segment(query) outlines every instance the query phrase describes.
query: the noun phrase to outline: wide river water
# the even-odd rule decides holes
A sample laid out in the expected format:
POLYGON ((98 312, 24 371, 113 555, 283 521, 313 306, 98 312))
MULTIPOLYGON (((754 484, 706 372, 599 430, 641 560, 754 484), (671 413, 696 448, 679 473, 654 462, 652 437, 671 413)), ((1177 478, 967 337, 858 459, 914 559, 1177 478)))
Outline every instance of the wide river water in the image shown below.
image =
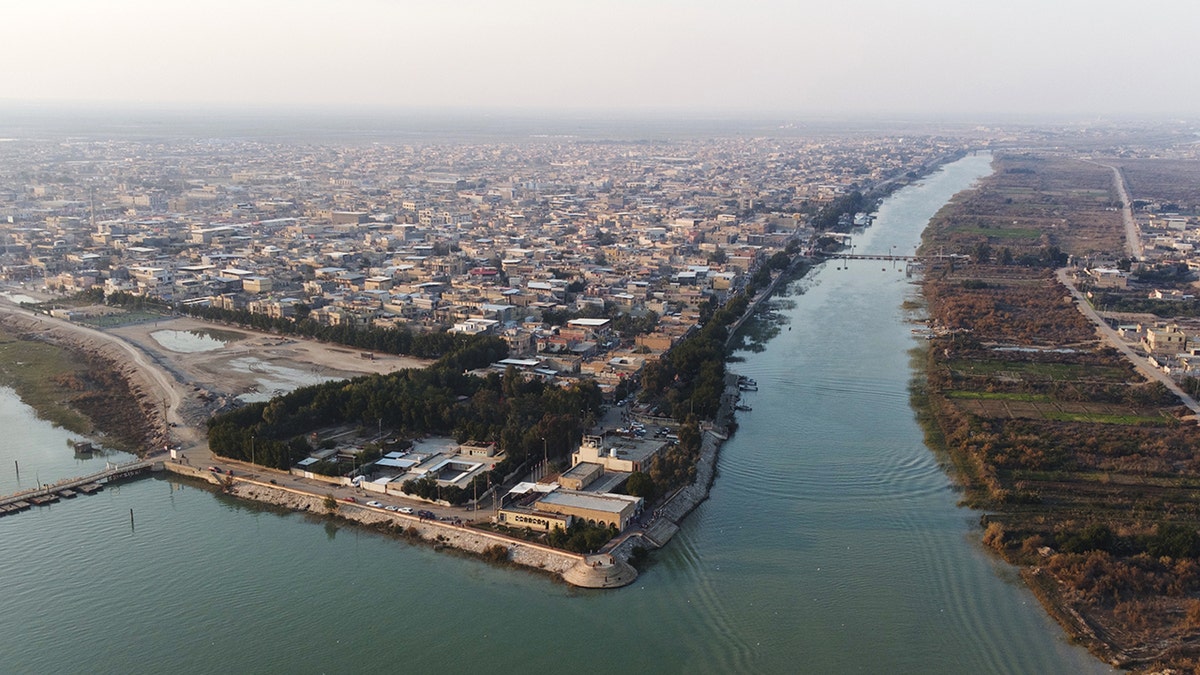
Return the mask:
MULTIPOLYGON (((843 269, 831 262, 799 281, 775 304, 785 325, 760 353, 747 353, 731 368, 757 380, 760 389, 744 399, 754 410, 739 414, 740 428, 722 450, 715 489, 665 550, 658 552, 633 586, 617 591, 580 591, 531 572, 506 569, 362 530, 229 499, 200 488, 161 478, 140 480, 0 520, 0 672, 230 673, 459 672, 1071 673, 1104 671, 1086 652, 1069 644, 1010 567, 989 556, 979 545, 978 514, 955 505, 959 495, 923 439, 909 404, 910 350, 917 345, 901 305, 916 289, 892 263, 856 260, 843 269)), ((927 220, 952 196, 990 172, 989 157, 972 155, 889 197, 871 228, 855 237, 855 252, 911 253, 927 220)), ((21 487, 92 471, 96 464, 73 459, 63 433, 34 418, 7 390, 0 390, 0 488, 16 489, 14 460, 21 463, 21 487)))

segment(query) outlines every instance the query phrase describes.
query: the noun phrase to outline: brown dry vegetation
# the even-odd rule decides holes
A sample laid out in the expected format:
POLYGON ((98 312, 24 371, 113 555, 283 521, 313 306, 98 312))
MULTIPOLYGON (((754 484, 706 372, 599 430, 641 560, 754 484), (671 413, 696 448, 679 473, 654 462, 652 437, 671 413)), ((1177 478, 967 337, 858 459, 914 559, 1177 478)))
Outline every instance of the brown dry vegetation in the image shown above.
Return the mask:
POLYGON ((1120 205, 1113 191, 1113 173, 1106 167, 1073 159, 1042 155, 1001 155, 995 160, 996 173, 987 180, 986 188, 969 192, 947 207, 927 231, 925 246, 933 250, 944 247, 945 252, 972 253, 981 242, 989 245, 995 254, 1008 247, 1017 257, 1052 246, 1077 255, 1120 252, 1123 244, 1120 213, 1109 209, 1120 205))
POLYGON ((1200 210, 1200 162, 1183 160, 1147 159, 1122 159, 1113 163, 1122 171, 1130 199, 1147 201, 1162 204, 1172 203, 1178 206, 1178 210, 1191 213, 1200 210))
POLYGON ((926 233, 925 249, 993 253, 968 265, 929 270, 925 284, 931 323, 945 335, 930 343, 925 391, 931 439, 939 439, 954 461, 971 505, 988 510, 984 543, 1025 570, 1027 579, 1055 617, 1099 656, 1129 668, 1194 668, 1200 661, 1200 438, 1194 423, 1180 420, 1179 402, 1160 385, 1147 383, 1113 350, 1105 347, 1050 273, 1041 252, 1052 246, 1070 254, 1122 251, 1121 214, 1104 210, 1114 203, 1111 170, 1059 157, 1000 157, 995 175, 943 211, 926 233), (1005 247, 1011 251, 1003 262, 994 254, 1005 247))

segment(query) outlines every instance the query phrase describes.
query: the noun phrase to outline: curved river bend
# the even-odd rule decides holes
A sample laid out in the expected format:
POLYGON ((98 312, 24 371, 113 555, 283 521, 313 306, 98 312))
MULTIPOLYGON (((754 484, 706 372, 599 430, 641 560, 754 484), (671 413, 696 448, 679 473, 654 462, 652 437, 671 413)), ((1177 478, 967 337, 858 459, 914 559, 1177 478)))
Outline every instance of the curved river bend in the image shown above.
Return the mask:
MULTIPOLYGON (((754 411, 739 414, 741 428, 723 449, 713 493, 633 586, 614 592, 579 591, 529 572, 504 569, 352 528, 238 502, 165 479, 143 480, 0 520, 0 652, 5 672, 48 673, 80 668, 123 673, 377 672, 779 672, 1042 673, 1103 671, 1086 652, 1070 645, 1009 568, 989 557, 978 544, 977 514, 958 508, 951 483, 926 447, 908 402, 909 350, 916 345, 900 306, 915 289, 889 262, 857 261, 840 270, 833 263, 809 273, 777 307, 788 325, 765 348, 732 368, 759 381, 760 391, 745 396, 754 411)), ((856 237, 856 252, 912 252, 927 221, 951 196, 990 172, 988 156, 965 158, 888 198, 873 227, 856 237)), ((43 482, 92 470, 68 459, 62 433, 21 417, 33 432, 0 437, 0 482, 11 492, 13 461, 21 461, 23 485, 36 470, 43 482)), ((6 410, 19 408, 9 392, 0 391, 6 410)))

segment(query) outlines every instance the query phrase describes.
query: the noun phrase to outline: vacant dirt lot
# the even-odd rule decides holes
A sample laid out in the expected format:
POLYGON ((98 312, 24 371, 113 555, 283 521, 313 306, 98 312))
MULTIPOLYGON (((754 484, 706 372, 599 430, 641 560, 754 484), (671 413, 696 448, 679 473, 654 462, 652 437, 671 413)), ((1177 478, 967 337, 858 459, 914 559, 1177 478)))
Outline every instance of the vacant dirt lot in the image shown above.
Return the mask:
POLYGON ((278 390, 325 379, 342 379, 370 373, 387 373, 401 368, 424 367, 429 362, 419 359, 377 354, 367 359, 358 351, 336 345, 269 335, 239 328, 214 325, 191 318, 173 318, 103 330, 41 315, 0 302, 0 321, 16 334, 32 336, 104 359, 129 383, 141 413, 154 427, 152 446, 177 443, 190 452, 206 452, 204 424, 213 412, 234 404, 238 395, 253 394, 267 398, 278 390), (169 332, 192 334, 194 341, 219 337, 223 345, 209 344, 212 350, 187 352, 168 349, 154 334, 170 345, 169 332))
POLYGON ((239 328, 216 325, 190 318, 176 318, 168 320, 110 329, 107 332, 135 345, 176 376, 179 381, 202 388, 217 396, 236 396, 249 393, 271 394, 263 390, 262 379, 289 378, 304 380, 309 378, 344 379, 367 373, 386 373, 405 368, 422 368, 430 362, 419 359, 374 353, 369 359, 360 352, 347 347, 294 338, 270 335, 239 328), (206 351, 176 351, 168 347, 167 330, 213 337, 225 342, 224 346, 206 351))

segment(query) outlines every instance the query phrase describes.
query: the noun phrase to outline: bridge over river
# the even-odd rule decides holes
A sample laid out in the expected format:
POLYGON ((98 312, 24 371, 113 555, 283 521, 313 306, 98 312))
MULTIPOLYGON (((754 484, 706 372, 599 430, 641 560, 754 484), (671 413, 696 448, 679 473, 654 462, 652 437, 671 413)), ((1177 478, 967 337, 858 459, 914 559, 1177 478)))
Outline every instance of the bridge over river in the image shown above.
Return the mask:
POLYGON ((855 260, 871 260, 917 262, 970 262, 970 256, 962 254, 903 255, 891 254, 864 254, 842 253, 832 253, 824 256, 828 259, 855 260))

